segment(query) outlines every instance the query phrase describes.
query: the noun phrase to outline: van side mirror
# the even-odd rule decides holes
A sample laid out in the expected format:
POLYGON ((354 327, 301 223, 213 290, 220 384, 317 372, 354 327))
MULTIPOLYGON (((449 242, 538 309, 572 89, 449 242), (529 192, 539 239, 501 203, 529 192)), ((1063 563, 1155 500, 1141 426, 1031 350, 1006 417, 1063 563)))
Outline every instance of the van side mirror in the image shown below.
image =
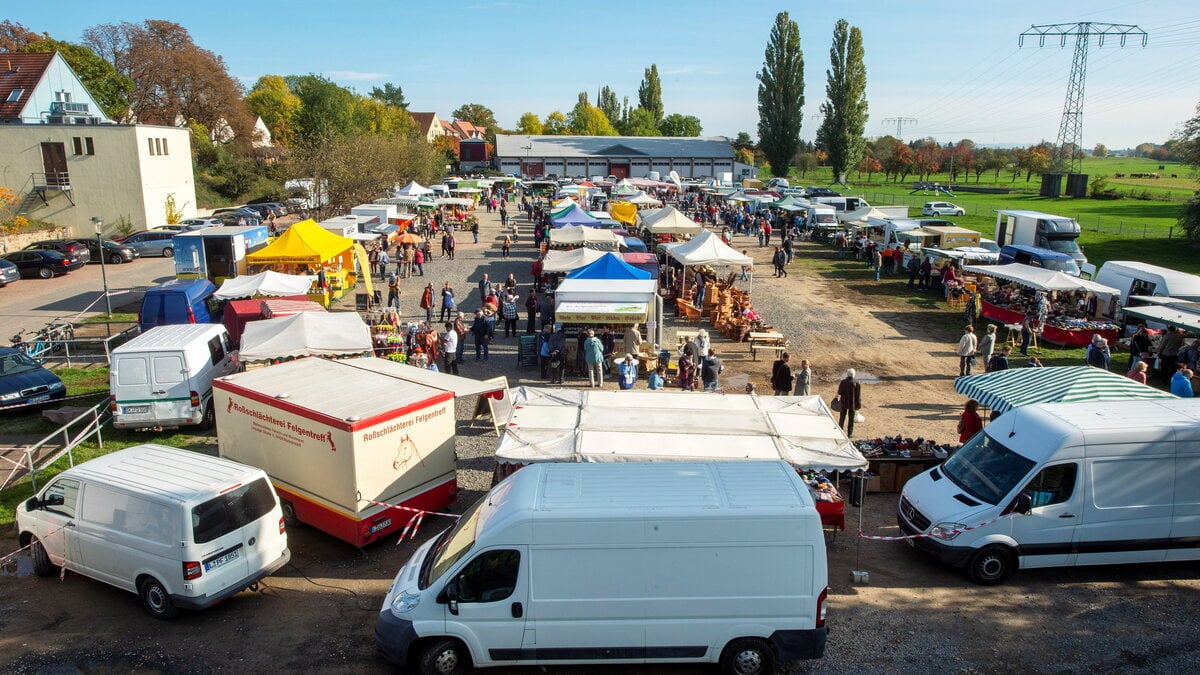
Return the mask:
POLYGON ((440 604, 447 604, 449 612, 453 615, 458 615, 458 586, 457 579, 450 581, 437 596, 436 601, 440 604))
POLYGON ((1029 515, 1032 509, 1032 497, 1026 492, 1020 492, 1011 504, 1004 515, 1012 514, 1029 515))
POLYGON ((33 511, 38 510, 43 507, 40 501, 37 496, 33 496, 26 501, 25 504, 26 511, 33 511))

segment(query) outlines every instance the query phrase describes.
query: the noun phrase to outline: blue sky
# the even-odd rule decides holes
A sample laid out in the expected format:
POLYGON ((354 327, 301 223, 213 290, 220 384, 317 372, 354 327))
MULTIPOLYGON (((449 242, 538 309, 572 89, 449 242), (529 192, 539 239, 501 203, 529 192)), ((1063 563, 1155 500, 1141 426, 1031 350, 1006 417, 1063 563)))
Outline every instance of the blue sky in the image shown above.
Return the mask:
POLYGON ((478 102, 494 110, 501 125, 512 126, 523 112, 569 111, 582 89, 594 94, 604 84, 634 101, 645 67, 656 62, 662 77, 665 110, 699 116, 706 135, 757 134, 756 79, 775 13, 787 10, 799 24, 806 65, 806 116, 802 136, 811 139, 818 122, 833 25, 840 17, 863 29, 870 105, 869 137, 896 132, 885 118, 907 117, 919 120, 902 132, 905 139, 931 135, 944 142, 968 137, 981 144, 1026 144, 1057 137, 1073 49, 1054 42, 1039 50, 1033 40, 1018 49, 1018 35, 1032 24, 1088 21, 1137 24, 1151 34, 1147 48, 1134 41, 1121 50, 1114 41, 1090 49, 1082 143, 1121 148, 1148 141, 1161 142, 1194 113, 1200 97, 1200 5, 1180 0, 1034 2, 1030 0, 998 2, 721 2, 658 0, 654 2, 555 3, 526 1, 368 2, 258 1, 65 3, 61 1, 8 6, 7 18, 60 39, 78 41, 84 28, 102 23, 165 18, 187 27, 198 44, 223 56, 232 75, 251 85, 260 75, 318 73, 361 92, 388 81, 401 85, 413 111, 435 111, 444 119, 462 103, 478 102))

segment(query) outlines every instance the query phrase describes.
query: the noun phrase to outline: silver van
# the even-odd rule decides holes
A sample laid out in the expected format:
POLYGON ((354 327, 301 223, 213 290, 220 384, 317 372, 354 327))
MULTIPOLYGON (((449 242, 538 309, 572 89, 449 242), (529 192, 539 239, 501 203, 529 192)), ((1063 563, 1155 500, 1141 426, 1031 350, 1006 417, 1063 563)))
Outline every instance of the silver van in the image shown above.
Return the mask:
POLYGON ((228 332, 222 324, 178 324, 154 327, 113 351, 110 372, 110 407, 115 428, 161 428, 195 425, 210 429, 215 423, 215 412, 212 405, 212 383, 214 378, 230 374, 237 368, 228 332))

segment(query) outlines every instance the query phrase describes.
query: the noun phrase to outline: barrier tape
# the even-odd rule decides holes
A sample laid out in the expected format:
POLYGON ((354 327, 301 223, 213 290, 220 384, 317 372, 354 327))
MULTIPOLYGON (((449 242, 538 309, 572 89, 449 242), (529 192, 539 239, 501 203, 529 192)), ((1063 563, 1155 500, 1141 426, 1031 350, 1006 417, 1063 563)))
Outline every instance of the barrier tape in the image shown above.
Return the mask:
POLYGON ((414 541, 425 516, 429 515, 450 517, 456 520, 462 518, 460 514, 422 510, 411 507, 363 498, 360 495, 359 500, 371 504, 408 512, 413 514, 404 527, 397 542, 397 546, 408 538, 414 541))
MULTIPOLYGON (((32 548, 34 541, 31 537, 30 543, 15 550, 6 555, 0 557, 0 565, 6 564, 11 560, 15 559, 21 553, 32 548)), ((60 581, 65 578, 66 568, 66 559, 64 556, 61 562, 56 563, 47 549, 47 557, 51 558, 51 562, 57 565, 60 569, 59 577, 60 581)), ((59 531, 65 529, 65 524, 46 533, 46 539, 59 531)))
MULTIPOLYGON (((939 538, 929 533, 923 533, 912 535, 891 536, 867 535, 859 530, 857 536, 860 538, 873 541, 901 541, 918 539, 923 538, 939 538)), ((952 530, 946 530, 944 534, 951 534, 956 536, 966 532, 981 528, 1004 519, 1010 518, 1015 514, 1006 514, 975 525, 952 530)))
POLYGON ((53 399, 37 403, 28 403, 12 404, 4 406, 0 406, 0 411, 4 411, 32 407, 42 407, 76 399, 93 397, 103 395, 107 396, 110 393, 106 390, 65 397, 60 399, 53 399))

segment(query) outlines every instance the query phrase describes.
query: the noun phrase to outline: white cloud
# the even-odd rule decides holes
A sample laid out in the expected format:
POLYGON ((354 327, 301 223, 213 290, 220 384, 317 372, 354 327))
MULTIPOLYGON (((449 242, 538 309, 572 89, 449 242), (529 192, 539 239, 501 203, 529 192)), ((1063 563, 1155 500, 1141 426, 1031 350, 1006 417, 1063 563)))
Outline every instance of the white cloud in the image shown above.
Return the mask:
POLYGON ((387 77, 387 73, 366 72, 347 70, 330 70, 326 72, 329 77, 335 80, 353 81, 378 80, 387 77))

